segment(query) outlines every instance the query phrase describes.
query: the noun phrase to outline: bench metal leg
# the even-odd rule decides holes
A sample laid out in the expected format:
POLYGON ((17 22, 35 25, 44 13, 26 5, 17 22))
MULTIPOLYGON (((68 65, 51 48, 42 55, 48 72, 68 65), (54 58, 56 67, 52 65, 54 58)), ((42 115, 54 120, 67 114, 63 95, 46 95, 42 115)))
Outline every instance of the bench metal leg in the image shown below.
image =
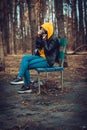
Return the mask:
POLYGON ((63 71, 61 71, 61 80, 62 90, 63 92, 63 71))
POLYGON ((48 78, 48 72, 46 72, 47 80, 48 78))
POLYGON ((38 94, 40 94, 41 93, 40 88, 40 73, 38 71, 38 94))

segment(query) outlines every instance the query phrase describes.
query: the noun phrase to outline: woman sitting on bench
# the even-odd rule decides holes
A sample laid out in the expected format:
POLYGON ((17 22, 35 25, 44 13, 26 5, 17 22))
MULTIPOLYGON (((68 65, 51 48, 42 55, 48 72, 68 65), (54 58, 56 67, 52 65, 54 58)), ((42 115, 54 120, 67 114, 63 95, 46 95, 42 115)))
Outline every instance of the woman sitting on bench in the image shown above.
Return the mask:
POLYGON ((32 92, 32 88, 30 86, 30 74, 29 70, 37 68, 52 67, 57 60, 58 62, 58 57, 59 49, 58 49, 59 47, 58 40, 54 35, 54 31, 53 24, 49 22, 45 23, 41 25, 40 30, 37 35, 36 44, 35 54, 33 55, 27 55, 23 56, 21 62, 19 71, 18 75, 16 79, 10 82, 10 83, 15 85, 22 84, 23 84, 24 81, 24 85, 20 88, 22 89, 18 90, 18 93, 28 93, 32 92), (23 82, 23 78, 24 76, 24 80, 23 82))

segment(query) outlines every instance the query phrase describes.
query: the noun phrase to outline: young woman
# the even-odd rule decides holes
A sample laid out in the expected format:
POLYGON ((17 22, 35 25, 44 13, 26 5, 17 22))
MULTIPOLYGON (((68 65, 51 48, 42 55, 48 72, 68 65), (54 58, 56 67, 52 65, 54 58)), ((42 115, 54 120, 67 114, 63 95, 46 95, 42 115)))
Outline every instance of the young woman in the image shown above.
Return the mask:
POLYGON ((35 55, 27 55, 23 56, 22 60, 21 61, 20 67, 18 75, 16 79, 10 82, 12 84, 19 84, 23 83, 23 76, 24 78, 24 84, 18 92, 19 93, 32 92, 32 89, 30 87, 30 74, 29 70, 34 69, 39 67, 42 68, 40 67, 44 68, 43 67, 53 66, 54 62, 58 60, 59 46, 58 42, 54 35, 54 31, 53 24, 49 22, 42 24, 40 28, 40 32, 39 30, 38 35, 36 40, 36 44, 35 55))

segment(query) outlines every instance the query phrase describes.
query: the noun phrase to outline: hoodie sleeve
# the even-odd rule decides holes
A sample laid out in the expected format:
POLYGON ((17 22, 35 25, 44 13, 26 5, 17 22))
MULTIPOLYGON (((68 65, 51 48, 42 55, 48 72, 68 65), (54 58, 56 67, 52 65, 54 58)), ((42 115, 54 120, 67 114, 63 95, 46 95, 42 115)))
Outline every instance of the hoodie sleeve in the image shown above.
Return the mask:
POLYGON ((45 49, 46 53, 50 54, 53 50, 54 52, 54 50, 57 46, 56 41, 57 40, 53 38, 51 39, 47 41, 48 40, 43 40, 43 45, 45 49))
POLYGON ((42 47, 42 38, 41 37, 37 37, 36 42, 36 48, 40 50, 42 47))

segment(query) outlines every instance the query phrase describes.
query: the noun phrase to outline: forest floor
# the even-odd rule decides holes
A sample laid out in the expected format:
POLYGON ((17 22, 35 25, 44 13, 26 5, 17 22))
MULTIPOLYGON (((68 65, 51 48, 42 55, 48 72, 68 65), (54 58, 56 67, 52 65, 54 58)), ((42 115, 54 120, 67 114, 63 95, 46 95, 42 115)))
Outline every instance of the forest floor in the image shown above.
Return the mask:
MULTIPOLYGON (((18 94, 17 91, 21 86, 19 85, 12 85, 9 83, 16 75, 18 71, 21 58, 21 56, 17 55, 18 56, 14 55, 14 56, 9 55, 5 57, 5 61, 6 67, 5 72, 1 71, 0 74, 0 130, 87 130, 87 55, 83 54, 85 55, 67 55, 67 57, 68 67, 65 68, 64 73, 64 88, 63 92, 57 87, 60 86, 60 73, 54 72, 56 73, 49 73, 49 79, 46 79, 46 74, 41 74, 43 85, 41 88, 41 94, 37 95, 36 91, 31 92, 33 93, 27 94, 18 94)), ((36 72, 32 71, 31 70, 31 74, 32 78, 36 80, 36 72)), ((34 90, 37 90, 37 87, 35 87, 34 90)))

